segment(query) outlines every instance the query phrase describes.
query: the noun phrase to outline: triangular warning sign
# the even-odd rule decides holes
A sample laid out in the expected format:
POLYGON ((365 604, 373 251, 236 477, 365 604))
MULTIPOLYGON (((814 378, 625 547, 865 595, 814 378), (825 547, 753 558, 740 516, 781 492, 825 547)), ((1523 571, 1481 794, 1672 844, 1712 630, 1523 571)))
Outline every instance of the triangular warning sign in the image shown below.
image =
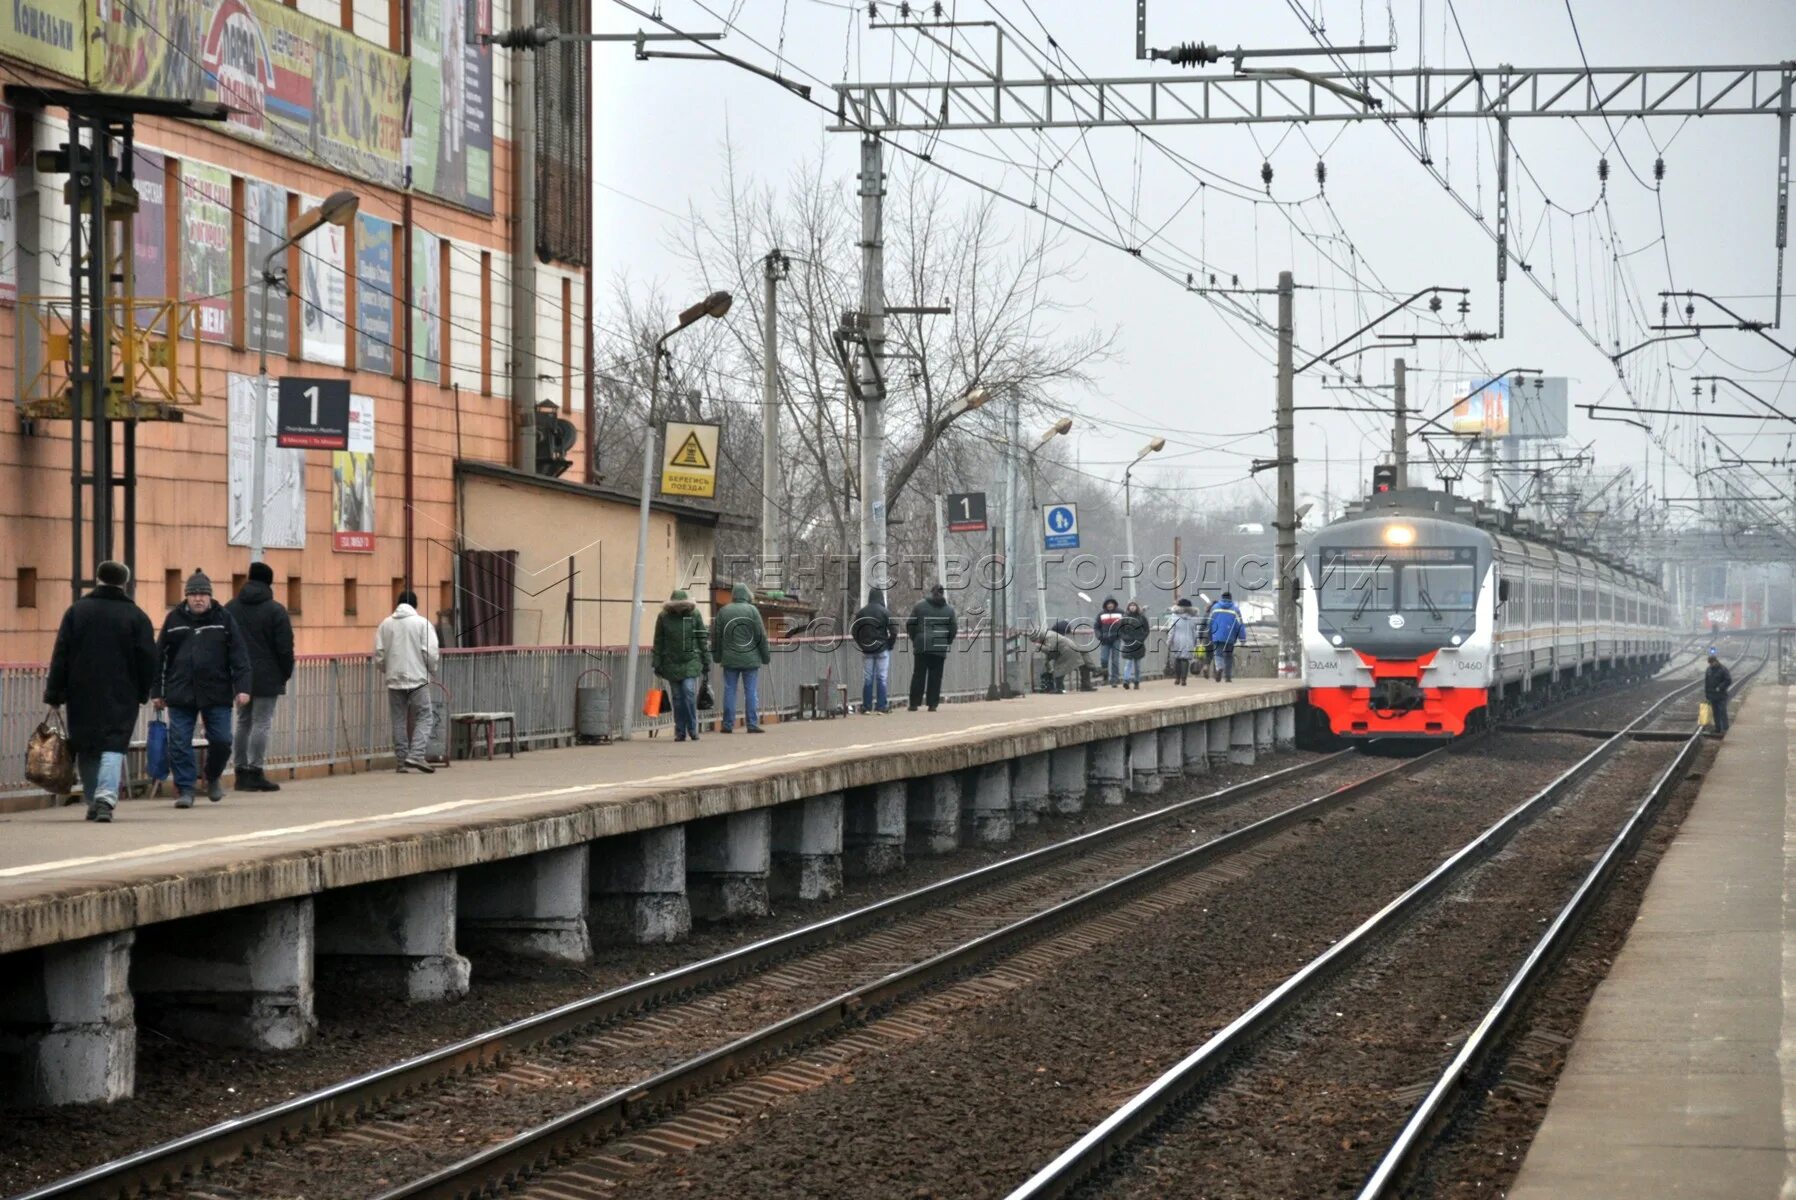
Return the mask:
POLYGON ((696 432, 690 432, 670 461, 670 466, 703 470, 710 470, 711 466, 696 432))

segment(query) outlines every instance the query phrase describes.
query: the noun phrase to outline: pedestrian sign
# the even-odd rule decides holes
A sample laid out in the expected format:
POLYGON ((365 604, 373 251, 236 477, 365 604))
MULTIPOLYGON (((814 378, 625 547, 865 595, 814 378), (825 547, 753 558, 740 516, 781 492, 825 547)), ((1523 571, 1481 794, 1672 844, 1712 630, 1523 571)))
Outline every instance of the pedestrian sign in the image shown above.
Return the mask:
POLYGON ((1044 548, 1050 550, 1077 549, 1080 545, 1077 520, 1076 505, 1068 503, 1044 506, 1043 513, 1044 548))
POLYGON ((664 495, 708 499, 714 498, 716 490, 716 467, 720 426, 712 424, 694 424, 670 422, 666 426, 661 483, 661 491, 664 495))

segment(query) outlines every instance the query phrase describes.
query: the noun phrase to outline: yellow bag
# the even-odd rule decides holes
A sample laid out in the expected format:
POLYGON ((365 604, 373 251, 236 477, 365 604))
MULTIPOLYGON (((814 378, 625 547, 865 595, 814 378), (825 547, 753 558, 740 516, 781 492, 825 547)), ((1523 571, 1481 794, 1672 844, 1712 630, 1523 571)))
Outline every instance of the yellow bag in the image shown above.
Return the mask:
POLYGON ((1705 700, 1699 704, 1699 725, 1704 729, 1714 728, 1714 712, 1711 704, 1705 700))

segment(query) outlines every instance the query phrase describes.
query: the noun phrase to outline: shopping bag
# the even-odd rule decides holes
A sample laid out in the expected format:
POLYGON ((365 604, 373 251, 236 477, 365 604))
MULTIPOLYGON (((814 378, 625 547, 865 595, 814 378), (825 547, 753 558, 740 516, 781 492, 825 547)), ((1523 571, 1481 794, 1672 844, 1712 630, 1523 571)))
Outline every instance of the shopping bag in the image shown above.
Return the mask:
POLYGON ((159 714, 148 725, 146 733, 146 773, 152 782, 159 783, 169 777, 170 769, 167 740, 168 730, 166 719, 159 714))
POLYGON ((73 791, 76 773, 75 757, 66 735, 59 709, 51 708, 29 739, 27 750, 26 778, 56 796, 73 791))
POLYGON ((1706 729, 1712 729, 1714 725, 1714 712, 1711 703, 1705 700, 1699 704, 1699 726, 1706 729))
POLYGON ((654 717, 660 715, 671 708, 671 701, 666 690, 659 688, 651 688, 645 696, 642 711, 645 717, 654 717))
POLYGON ((711 711, 715 706, 715 700, 708 679, 701 678, 695 704, 696 709, 700 711, 711 711))

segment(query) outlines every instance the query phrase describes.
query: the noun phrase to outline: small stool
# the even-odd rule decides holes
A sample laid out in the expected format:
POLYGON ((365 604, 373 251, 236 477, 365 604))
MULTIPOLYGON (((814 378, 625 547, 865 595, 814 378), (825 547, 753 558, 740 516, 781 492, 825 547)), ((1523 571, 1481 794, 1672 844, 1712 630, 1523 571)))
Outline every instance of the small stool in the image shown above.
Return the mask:
POLYGON ((502 723, 506 725, 508 733, 508 757, 516 758, 517 740, 514 714, 510 712, 474 712, 454 715, 451 719, 452 725, 461 731, 464 759, 472 759, 473 737, 476 727, 484 729, 486 737, 487 759, 492 761, 496 752, 496 727, 502 723))

